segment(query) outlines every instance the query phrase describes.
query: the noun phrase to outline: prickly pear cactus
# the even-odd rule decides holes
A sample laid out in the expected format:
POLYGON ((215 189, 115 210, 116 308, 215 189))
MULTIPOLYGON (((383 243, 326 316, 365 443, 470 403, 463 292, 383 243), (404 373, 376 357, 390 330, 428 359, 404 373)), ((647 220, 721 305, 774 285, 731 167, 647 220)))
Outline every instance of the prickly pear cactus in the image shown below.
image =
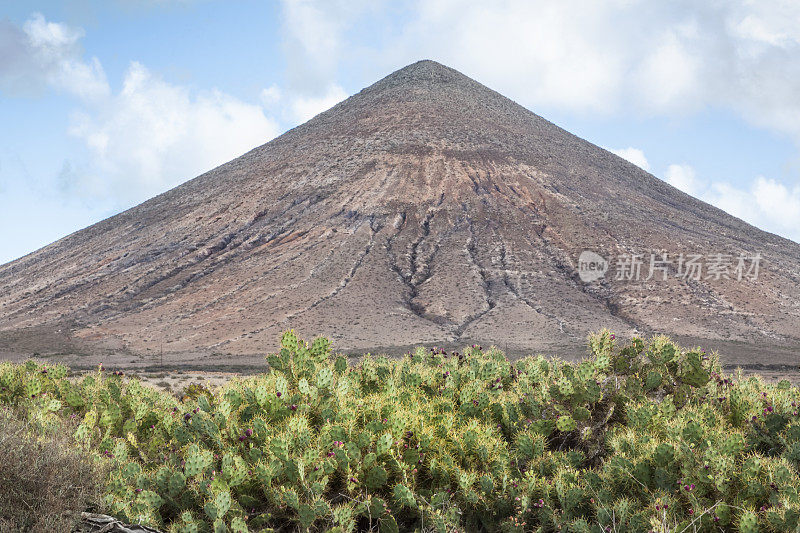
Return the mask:
POLYGON ((740 533, 758 533, 759 529, 758 524, 758 518, 756 514, 752 511, 747 510, 743 512, 739 520, 739 524, 738 529, 740 533))
POLYGON ((438 348, 420 348, 399 359, 368 356, 352 367, 343 356, 332 356, 330 342, 322 338, 306 343, 290 330, 281 339, 280 352, 268 356, 268 373, 234 380, 217 390, 194 384, 181 400, 143 386, 134 378, 103 370, 72 378, 66 366, 0 363, 0 406, 15 406, 35 428, 52 428, 68 417, 76 444, 94 452, 110 473, 103 501, 112 513, 170 531, 332 530, 341 531, 590 531, 795 531, 800 517, 800 426, 798 390, 789 383, 769 384, 759 379, 725 376, 715 356, 697 348, 684 350, 665 337, 623 343, 607 330, 589 338, 590 358, 574 364, 539 356, 510 361, 497 349, 472 346, 454 353, 438 348))
POLYGON ((571 416, 565 415, 566 416, 561 416, 557 419, 556 424, 557 429, 562 432, 568 432, 572 431, 576 429, 577 425, 575 421, 571 416))

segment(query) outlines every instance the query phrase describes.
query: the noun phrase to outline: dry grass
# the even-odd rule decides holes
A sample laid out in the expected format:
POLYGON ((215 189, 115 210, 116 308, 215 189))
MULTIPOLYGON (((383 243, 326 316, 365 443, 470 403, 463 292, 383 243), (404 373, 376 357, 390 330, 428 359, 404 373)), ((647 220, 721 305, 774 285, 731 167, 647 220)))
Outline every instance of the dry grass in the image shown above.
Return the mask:
POLYGON ((71 427, 45 436, 37 435, 30 425, 9 410, 0 410, 0 532, 71 532, 82 511, 97 507, 100 499, 104 474, 99 467, 71 442, 71 427))

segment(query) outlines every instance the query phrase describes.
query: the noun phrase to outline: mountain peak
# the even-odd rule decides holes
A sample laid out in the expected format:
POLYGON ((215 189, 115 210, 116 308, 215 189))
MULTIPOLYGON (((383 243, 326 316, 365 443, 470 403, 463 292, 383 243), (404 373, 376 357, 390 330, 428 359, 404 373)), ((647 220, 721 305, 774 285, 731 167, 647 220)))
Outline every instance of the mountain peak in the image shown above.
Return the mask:
MULTIPOLYGON (((776 347, 771 363, 798 364, 789 354, 800 345, 800 314, 792 305, 800 296, 793 272, 800 271, 800 246, 759 230, 673 188, 631 164, 567 132, 455 70, 429 59, 404 67, 301 126, 240 157, 142 204, 0 268, 0 349, 86 353, 118 348, 130 354, 169 352, 192 354, 257 354, 269 349, 283 329, 296 328, 302 336, 329 335, 340 350, 384 350, 397 352, 417 343, 497 344, 516 352, 581 355, 587 332, 607 327, 623 334, 635 331, 677 334, 688 343, 745 355, 739 365, 776 347), (646 266, 653 250, 675 259, 681 254, 761 254, 763 261, 759 283, 672 277, 644 282, 628 280, 611 275, 587 285, 580 280, 577 261, 583 251, 594 251, 610 261, 622 254, 643 254, 646 266)), ((198 356, 201 364, 215 360, 198 356)))
POLYGON ((472 84, 478 87, 484 87, 474 80, 454 69, 433 60, 425 59, 408 65, 388 75, 374 84, 366 88, 363 92, 367 92, 392 88, 430 88, 437 85, 458 84, 472 84))
POLYGON ((452 68, 432 60, 424 59, 408 65, 388 75, 385 79, 392 79, 401 82, 435 82, 450 81, 458 77, 465 77, 463 74, 452 68))

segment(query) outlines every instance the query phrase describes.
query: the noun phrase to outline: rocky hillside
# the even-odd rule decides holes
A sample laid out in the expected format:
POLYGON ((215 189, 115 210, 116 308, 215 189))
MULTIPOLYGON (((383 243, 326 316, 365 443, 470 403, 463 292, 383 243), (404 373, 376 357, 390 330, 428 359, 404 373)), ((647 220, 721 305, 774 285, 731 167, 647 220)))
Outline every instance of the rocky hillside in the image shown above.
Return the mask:
POLYGON ((658 331, 713 347, 724 346, 743 361, 795 364, 800 360, 800 245, 759 230, 672 187, 630 163, 562 129, 460 73, 432 61, 422 61, 399 70, 306 123, 248 153, 151 200, 0 267, 0 350, 154 352, 255 354, 272 348, 280 331, 293 326, 304 336, 329 335, 339 350, 401 350, 416 343, 495 343, 512 351, 581 354, 587 332, 606 326, 622 333, 658 331), (583 280, 578 257, 588 249, 608 260, 606 275, 589 282, 583 280), (704 269, 698 278, 687 267, 693 254, 704 269), (642 262, 637 280, 631 259, 638 254, 642 262), (652 253, 657 268, 648 280, 652 253))

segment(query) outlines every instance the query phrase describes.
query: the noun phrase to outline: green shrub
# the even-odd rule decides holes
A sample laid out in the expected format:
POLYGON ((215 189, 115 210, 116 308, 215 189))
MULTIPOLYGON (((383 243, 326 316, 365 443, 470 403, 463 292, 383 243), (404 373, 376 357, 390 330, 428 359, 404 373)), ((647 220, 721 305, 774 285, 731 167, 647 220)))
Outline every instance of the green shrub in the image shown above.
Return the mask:
POLYGON ((374 530, 643 532, 649 531, 797 531, 799 514, 800 420, 797 414, 798 390, 783 382, 772 386, 756 378, 731 379, 722 374, 716 357, 697 349, 681 349, 664 337, 620 343, 606 330, 589 339, 590 356, 579 364, 533 357, 511 363, 499 350, 474 347, 457 353, 420 349, 399 360, 367 356, 354 368, 341 356, 333 356, 326 338, 307 344, 290 331, 283 335, 280 352, 268 356, 268 374, 236 380, 217 390, 197 390, 182 401, 117 375, 96 374, 70 384, 59 370, 34 365, 0 365, 0 403, 25 406, 44 425, 71 415, 80 420, 73 438, 105 459, 111 467, 103 502, 116 517, 176 531, 255 531, 267 528, 352 531, 374 530))

